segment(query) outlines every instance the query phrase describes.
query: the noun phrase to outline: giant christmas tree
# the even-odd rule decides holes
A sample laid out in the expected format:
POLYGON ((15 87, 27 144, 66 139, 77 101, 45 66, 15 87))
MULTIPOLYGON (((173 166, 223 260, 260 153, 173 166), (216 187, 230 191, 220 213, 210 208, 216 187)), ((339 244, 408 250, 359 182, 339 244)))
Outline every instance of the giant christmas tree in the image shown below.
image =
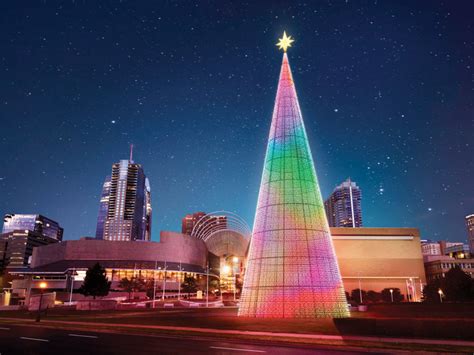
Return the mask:
POLYGON ((249 253, 246 273, 240 303, 239 316, 250 317, 282 317, 286 318, 307 317, 345 317, 349 315, 342 282, 334 250, 321 195, 286 51, 293 40, 285 34, 278 44, 285 51, 283 58, 267 149, 249 253))

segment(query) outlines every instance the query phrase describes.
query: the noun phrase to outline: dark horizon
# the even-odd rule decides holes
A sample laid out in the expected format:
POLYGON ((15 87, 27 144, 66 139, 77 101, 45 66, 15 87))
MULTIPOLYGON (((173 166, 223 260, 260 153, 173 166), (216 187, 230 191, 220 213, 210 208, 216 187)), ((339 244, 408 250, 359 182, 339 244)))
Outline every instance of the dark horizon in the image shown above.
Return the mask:
POLYGON ((226 210, 236 212, 252 226, 282 55, 275 45, 284 30, 296 39, 288 54, 324 200, 348 176, 361 187, 363 225, 369 227, 419 227, 423 239, 466 241, 465 215, 474 213, 474 195, 470 189, 474 172, 472 133, 474 129, 474 46, 471 2, 446 3, 434 0, 428 6, 407 1, 361 4, 348 1, 338 3, 324 2, 313 5, 288 2, 276 4, 234 4, 230 2, 188 3, 102 3, 91 6, 82 4, 10 3, 1 6, 2 82, 0 93, 3 136, 0 142, 3 154, 0 176, 0 213, 38 213, 58 221, 64 229, 64 240, 95 235, 101 186, 113 163, 129 157, 129 145, 134 143, 134 161, 142 165, 151 185, 153 213, 152 240, 159 240, 159 230, 180 230, 181 218, 188 212, 226 210))

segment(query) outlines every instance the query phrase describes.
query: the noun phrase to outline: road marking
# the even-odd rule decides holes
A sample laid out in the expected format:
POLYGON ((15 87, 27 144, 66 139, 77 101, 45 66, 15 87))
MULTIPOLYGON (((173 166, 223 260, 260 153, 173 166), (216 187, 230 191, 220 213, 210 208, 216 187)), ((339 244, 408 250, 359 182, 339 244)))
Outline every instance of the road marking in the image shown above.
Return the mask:
POLYGON ((97 336, 90 335, 76 334, 68 334, 69 336, 74 337, 78 337, 91 338, 95 338, 95 339, 99 337, 97 336))
POLYGON ((12 330, 10 328, 2 327, 0 327, 0 330, 12 330))
POLYGON ((210 348, 214 349, 227 350, 240 351, 253 352, 262 353, 266 353, 266 351, 260 350, 249 349, 243 348, 238 348, 220 347, 210 346, 210 348))
POLYGON ((27 340, 38 341, 45 342, 49 342, 49 340, 47 339, 36 338, 24 337, 20 337, 20 339, 27 340))

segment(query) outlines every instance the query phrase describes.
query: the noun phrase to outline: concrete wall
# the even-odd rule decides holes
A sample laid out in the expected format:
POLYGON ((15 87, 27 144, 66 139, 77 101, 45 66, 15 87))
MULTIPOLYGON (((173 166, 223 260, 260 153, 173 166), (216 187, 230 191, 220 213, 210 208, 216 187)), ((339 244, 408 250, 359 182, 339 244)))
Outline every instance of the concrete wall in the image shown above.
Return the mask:
POLYGON ((406 280, 412 279, 418 299, 421 294, 420 282, 425 285, 426 280, 420 241, 419 230, 412 228, 331 228, 334 246, 346 291, 348 292, 359 287, 360 278, 362 289, 380 291, 384 288, 400 288, 402 293, 406 295, 406 280))
POLYGON ((207 260, 207 249, 203 241, 184 234, 164 231, 160 235, 160 242, 124 241, 84 240, 71 240, 34 249, 31 267, 33 268, 59 261, 66 260, 92 260, 96 261, 107 260, 126 260, 157 261, 180 262, 205 267, 207 260))

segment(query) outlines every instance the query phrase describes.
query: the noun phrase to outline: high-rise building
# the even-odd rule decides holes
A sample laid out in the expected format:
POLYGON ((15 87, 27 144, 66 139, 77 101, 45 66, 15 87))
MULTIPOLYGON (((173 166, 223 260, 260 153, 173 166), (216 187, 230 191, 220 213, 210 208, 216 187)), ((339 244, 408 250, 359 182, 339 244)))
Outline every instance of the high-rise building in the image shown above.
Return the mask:
POLYGON ((19 229, 0 234, 0 263, 1 267, 21 267, 29 265, 31 257, 33 253, 33 248, 59 242, 61 240, 40 233, 36 231, 25 229, 19 229))
POLYGON ((112 165, 112 172, 109 179, 105 181, 101 197, 97 227, 96 238, 105 240, 128 241, 133 241, 138 240, 147 241, 151 241, 151 218, 152 214, 150 184, 144 173, 142 166, 134 162, 131 155, 130 160, 123 160, 112 165))
POLYGON ((191 234, 193 229, 199 220, 207 214, 204 212, 196 212, 192 214, 187 214, 186 216, 182 218, 182 234, 192 235, 191 234))
POLYGON ((4 222, 3 226, 2 233, 7 233, 12 232, 16 230, 20 230, 24 231, 26 230, 34 232, 41 235, 61 241, 63 237, 63 228, 57 222, 39 214, 6 214, 4 217, 4 222))
POLYGON ((468 242, 470 250, 471 255, 474 255, 474 214, 471 214, 465 217, 465 218, 468 236, 468 242))
MULTIPOLYGON (((349 313, 341 277, 325 213, 319 186, 287 55, 284 53, 271 125, 259 194, 253 231, 248 253, 247 264, 238 316, 265 318, 285 318, 348 317, 349 313)), ((291 40, 285 34, 280 44, 285 49, 291 40)))
POLYGON ((354 228, 358 227, 362 227, 361 196, 361 189, 349 178, 340 185, 336 187, 332 193, 325 202, 324 204, 328 221, 330 227, 350 227, 354 228))
POLYGON ((104 229, 104 224, 108 214, 109 197, 110 193, 111 177, 107 175, 103 185, 100 201, 98 217, 97 221, 96 234, 96 239, 103 239, 104 229))
POLYGON ((182 234, 192 235, 193 229, 197 226, 206 224, 206 228, 211 229, 217 226, 219 227, 218 229, 227 229, 227 216, 225 215, 208 214, 205 212, 200 211, 192 214, 188 214, 182 218, 182 234))

